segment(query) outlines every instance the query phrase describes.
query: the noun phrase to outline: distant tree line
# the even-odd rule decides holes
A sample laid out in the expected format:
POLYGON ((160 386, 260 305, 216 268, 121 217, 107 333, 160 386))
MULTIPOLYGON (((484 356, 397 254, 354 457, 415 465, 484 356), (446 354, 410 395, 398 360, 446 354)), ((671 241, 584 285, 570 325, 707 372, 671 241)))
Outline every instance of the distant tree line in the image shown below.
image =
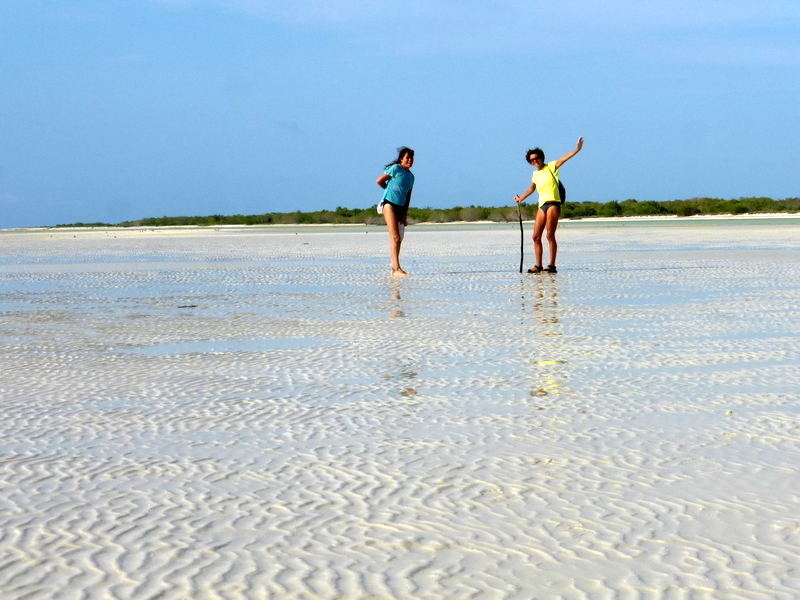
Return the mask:
MULTIPOLYGON (((735 214, 780 213, 796 213, 800 208, 800 198, 790 198, 779 200, 762 197, 736 199, 700 198, 659 202, 655 201, 639 201, 632 199, 602 203, 596 202, 566 202, 562 209, 562 218, 616 217, 666 215, 681 216, 735 214)), ((351 208, 337 207, 335 211, 325 210, 312 212, 268 213, 253 215, 232 215, 186 216, 151 218, 122 222, 115 225, 106 223, 74 223, 57 227, 145 227, 190 225, 199 226, 230 225, 364 224, 371 225, 383 224, 383 219, 372 206, 367 208, 351 208)), ((440 209, 410 207, 409 212, 409 223, 442 223, 462 221, 484 221, 503 222, 518 221, 517 206, 485 207, 471 205, 467 207, 456 206, 452 208, 440 209)), ((521 208, 523 219, 530 220, 534 218, 538 206, 522 203, 521 208)))

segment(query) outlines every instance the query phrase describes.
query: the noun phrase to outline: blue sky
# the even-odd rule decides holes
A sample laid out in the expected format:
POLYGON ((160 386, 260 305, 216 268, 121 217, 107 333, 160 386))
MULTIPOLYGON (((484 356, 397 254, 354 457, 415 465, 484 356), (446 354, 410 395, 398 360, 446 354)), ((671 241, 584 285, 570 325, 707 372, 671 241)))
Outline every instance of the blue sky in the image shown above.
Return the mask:
POLYGON ((381 192, 374 182, 401 144, 416 149, 414 204, 419 206, 512 205, 511 197, 527 188, 531 172, 523 157, 527 147, 541 146, 552 160, 572 149, 578 136, 586 137, 585 149, 561 172, 572 201, 663 200, 697 197, 800 197, 800 4, 796 1, 611 0, 552 3, 527 1, 241 0, 2 0, 0 16, 0 228, 101 221, 110 223, 162 215, 250 214, 372 206, 381 192))

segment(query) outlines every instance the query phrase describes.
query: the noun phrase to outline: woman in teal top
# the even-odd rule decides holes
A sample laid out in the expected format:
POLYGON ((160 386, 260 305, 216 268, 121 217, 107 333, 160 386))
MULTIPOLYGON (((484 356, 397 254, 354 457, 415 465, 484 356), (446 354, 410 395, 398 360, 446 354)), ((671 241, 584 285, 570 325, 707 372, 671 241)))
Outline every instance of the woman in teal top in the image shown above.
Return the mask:
POLYGON ((404 229, 407 224, 407 214, 414 183, 414 176, 410 171, 414 161, 414 151, 406 147, 400 147, 398 151, 398 158, 387 166, 376 182, 384 191, 381 201, 378 205, 378 212, 384 216, 390 237, 390 252, 392 276, 406 276, 409 274, 401 268, 399 258, 400 250, 404 235, 404 229))
POLYGON ((526 154, 526 161, 535 167, 529 188, 521 195, 513 197, 518 204, 537 190, 539 194, 539 204, 534 223, 533 238, 535 258, 535 266, 526 272, 531 273, 539 273, 543 271, 556 273, 556 260, 557 250, 556 231, 561 211, 561 200, 558 189, 558 171, 563 164, 578 153, 582 148, 584 140, 581 136, 577 142, 576 149, 566 154, 556 161, 545 163, 545 154, 540 148, 529 149, 526 154), (548 267, 544 269, 542 265, 543 249, 541 240, 542 234, 546 228, 550 259, 548 267))

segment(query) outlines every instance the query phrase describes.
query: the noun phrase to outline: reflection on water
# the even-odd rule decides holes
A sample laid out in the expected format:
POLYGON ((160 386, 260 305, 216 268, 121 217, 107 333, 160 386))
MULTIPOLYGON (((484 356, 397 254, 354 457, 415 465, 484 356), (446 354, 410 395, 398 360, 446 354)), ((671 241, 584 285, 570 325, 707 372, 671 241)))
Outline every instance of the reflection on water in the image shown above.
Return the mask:
POLYGON ((391 318, 404 317, 405 313, 402 309, 402 299, 400 291, 401 282, 397 280, 392 280, 390 290, 391 292, 392 308, 389 315, 391 318))
POLYGON ((382 375, 381 378, 392 383, 392 393, 402 396, 409 396, 417 394, 417 390, 413 388, 411 384, 418 376, 418 369, 408 361, 403 361, 393 365, 389 364, 389 372, 382 375))
POLYGON ((561 360, 535 360, 532 362, 534 375, 534 379, 530 394, 532 396, 545 396, 559 394, 563 393, 566 376, 563 365, 567 364, 567 361, 561 360))
MULTIPOLYGON (((542 276, 536 278, 534 282, 534 288, 532 302, 533 313, 539 325, 554 324, 559 324, 558 305, 558 286, 556 277, 542 276)), ((540 335, 561 335, 561 328, 553 328, 553 331, 543 331, 540 335)))
POLYGON ((543 275, 524 279, 522 294, 522 313, 525 330, 531 332, 525 346, 526 360, 531 367, 532 379, 529 395, 536 397, 556 395, 563 393, 567 374, 565 367, 567 361, 562 359, 564 348, 560 338, 564 335, 559 312, 558 278, 543 275))
MULTIPOLYGON (((412 396, 418 393, 412 384, 419 374, 419 367, 416 362, 405 358, 396 358, 389 357, 383 362, 385 371, 380 378, 389 383, 391 396, 412 396)), ((405 317, 404 307, 401 290, 403 284, 402 280, 393 278, 388 285, 388 289, 390 300, 390 307, 389 318, 405 317)))

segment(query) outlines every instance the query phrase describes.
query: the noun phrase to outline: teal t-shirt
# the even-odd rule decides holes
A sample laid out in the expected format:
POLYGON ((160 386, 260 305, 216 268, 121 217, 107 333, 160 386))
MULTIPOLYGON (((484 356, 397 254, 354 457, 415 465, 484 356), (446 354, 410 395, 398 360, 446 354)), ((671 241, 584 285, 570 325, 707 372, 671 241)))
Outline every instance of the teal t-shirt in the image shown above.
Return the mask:
POLYGON ((410 200, 409 196, 414 184, 414 175, 402 167, 398 164, 392 164, 384 170, 384 174, 388 174, 391 178, 387 183, 382 199, 395 205, 406 207, 410 200))

